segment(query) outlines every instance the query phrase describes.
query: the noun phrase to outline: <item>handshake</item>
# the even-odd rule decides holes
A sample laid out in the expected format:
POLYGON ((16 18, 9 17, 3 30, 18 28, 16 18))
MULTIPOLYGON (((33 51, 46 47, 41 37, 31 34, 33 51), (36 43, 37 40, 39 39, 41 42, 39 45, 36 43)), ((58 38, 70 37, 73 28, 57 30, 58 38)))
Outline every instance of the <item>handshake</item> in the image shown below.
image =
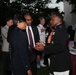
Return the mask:
POLYGON ((36 43, 35 49, 38 51, 43 51, 45 46, 45 43, 41 41, 37 42, 39 43, 36 43))

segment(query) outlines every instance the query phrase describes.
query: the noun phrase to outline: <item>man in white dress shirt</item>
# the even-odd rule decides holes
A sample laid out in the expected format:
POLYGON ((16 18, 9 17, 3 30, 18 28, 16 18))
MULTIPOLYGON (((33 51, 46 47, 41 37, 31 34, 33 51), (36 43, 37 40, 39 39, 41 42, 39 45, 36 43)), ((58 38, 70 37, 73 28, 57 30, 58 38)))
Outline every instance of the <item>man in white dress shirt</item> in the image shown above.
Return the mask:
POLYGON ((40 17, 39 22, 40 20, 40 23, 37 27, 39 32, 40 40, 44 42, 45 44, 46 35, 45 34, 45 30, 46 30, 44 26, 45 22, 45 18, 44 17, 40 17))
MULTIPOLYGON (((44 17, 40 17, 39 20, 40 23, 39 24, 37 27, 39 32, 40 40, 41 41, 45 43, 46 37, 45 30, 47 29, 44 27, 45 23, 45 18, 44 17)), ((38 55, 38 62, 37 67, 40 68, 40 66, 45 67, 44 63, 43 65, 43 60, 39 60, 40 58, 38 55), (40 63, 40 64, 39 65, 39 63, 40 63)), ((43 56, 43 53, 42 54, 43 56)))

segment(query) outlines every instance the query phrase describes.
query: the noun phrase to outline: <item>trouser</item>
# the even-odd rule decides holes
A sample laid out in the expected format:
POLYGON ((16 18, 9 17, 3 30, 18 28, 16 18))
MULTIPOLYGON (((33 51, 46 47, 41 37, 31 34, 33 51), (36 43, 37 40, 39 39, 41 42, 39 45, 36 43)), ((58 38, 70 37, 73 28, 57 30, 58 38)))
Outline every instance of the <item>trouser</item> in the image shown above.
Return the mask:
POLYGON ((3 52, 3 75, 11 75, 10 62, 10 53, 8 52, 3 52))
POLYGON ((44 64, 48 66, 49 65, 48 62, 48 57, 49 59, 50 55, 44 55, 44 64))
POLYGON ((76 42, 74 40, 74 44, 76 47, 76 42))
POLYGON ((23 64, 19 63, 21 64, 15 64, 13 65, 12 63, 12 75, 28 75, 27 71, 26 71, 24 66, 23 68, 23 64))
POLYGON ((53 71, 54 75, 69 75, 69 70, 62 72, 54 72, 53 71))
POLYGON ((33 63, 32 61, 31 67, 32 71, 32 75, 37 75, 37 64, 36 59, 33 63))

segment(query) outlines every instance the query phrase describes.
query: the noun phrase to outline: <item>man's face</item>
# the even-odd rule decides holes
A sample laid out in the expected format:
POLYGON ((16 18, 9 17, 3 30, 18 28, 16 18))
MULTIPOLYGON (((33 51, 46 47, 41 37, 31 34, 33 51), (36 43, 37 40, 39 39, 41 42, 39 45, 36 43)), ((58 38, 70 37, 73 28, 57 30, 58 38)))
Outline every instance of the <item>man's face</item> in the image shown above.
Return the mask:
POLYGON ((23 30, 27 29, 26 28, 26 23, 24 22, 18 22, 18 26, 23 30))
POLYGON ((8 21, 7 22, 8 27, 9 26, 13 25, 13 20, 12 19, 8 21))
POLYGON ((29 27, 32 23, 32 17, 29 15, 27 15, 23 17, 26 19, 27 26, 28 25, 29 27))
POLYGON ((44 25, 45 23, 45 19, 43 19, 40 21, 41 25, 44 25))
POLYGON ((54 17, 51 19, 51 23, 52 27, 54 27, 58 24, 60 19, 58 17, 54 17))

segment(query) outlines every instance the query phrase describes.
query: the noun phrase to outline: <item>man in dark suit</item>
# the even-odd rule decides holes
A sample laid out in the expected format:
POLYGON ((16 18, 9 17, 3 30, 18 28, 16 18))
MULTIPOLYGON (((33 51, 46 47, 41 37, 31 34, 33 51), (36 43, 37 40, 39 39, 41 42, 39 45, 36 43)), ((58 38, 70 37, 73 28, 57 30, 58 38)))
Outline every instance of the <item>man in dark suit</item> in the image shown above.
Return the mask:
POLYGON ((45 44, 41 42, 37 43, 36 48, 35 46, 36 50, 41 51, 43 51, 43 49, 45 54, 50 54, 50 61, 51 59, 50 65, 50 69, 53 73, 55 75, 69 75, 69 74, 71 67, 71 62, 69 53, 67 45, 68 37, 68 35, 65 27, 62 23, 62 18, 61 14, 56 14, 56 16, 51 19, 52 28, 53 27, 55 27, 55 31, 51 32, 49 36, 51 38, 48 38, 48 40, 49 44, 47 45, 45 45, 45 44))
POLYGON ((14 75, 32 75, 31 66, 30 56, 29 52, 27 35, 25 29, 26 29, 26 25, 25 20, 21 17, 19 17, 15 19, 16 24, 14 25, 17 25, 14 29, 10 37, 10 41, 9 41, 11 45, 11 61, 12 71, 14 75))
POLYGON ((25 13, 27 14, 24 14, 24 17, 27 24, 26 30, 29 44, 30 54, 31 58, 32 72, 33 75, 37 75, 37 67, 36 58, 38 54, 39 56, 40 52, 36 51, 34 48, 36 43, 40 41, 38 40, 40 40, 38 31, 37 27, 33 26, 32 23, 32 18, 30 14, 29 13, 25 13))

